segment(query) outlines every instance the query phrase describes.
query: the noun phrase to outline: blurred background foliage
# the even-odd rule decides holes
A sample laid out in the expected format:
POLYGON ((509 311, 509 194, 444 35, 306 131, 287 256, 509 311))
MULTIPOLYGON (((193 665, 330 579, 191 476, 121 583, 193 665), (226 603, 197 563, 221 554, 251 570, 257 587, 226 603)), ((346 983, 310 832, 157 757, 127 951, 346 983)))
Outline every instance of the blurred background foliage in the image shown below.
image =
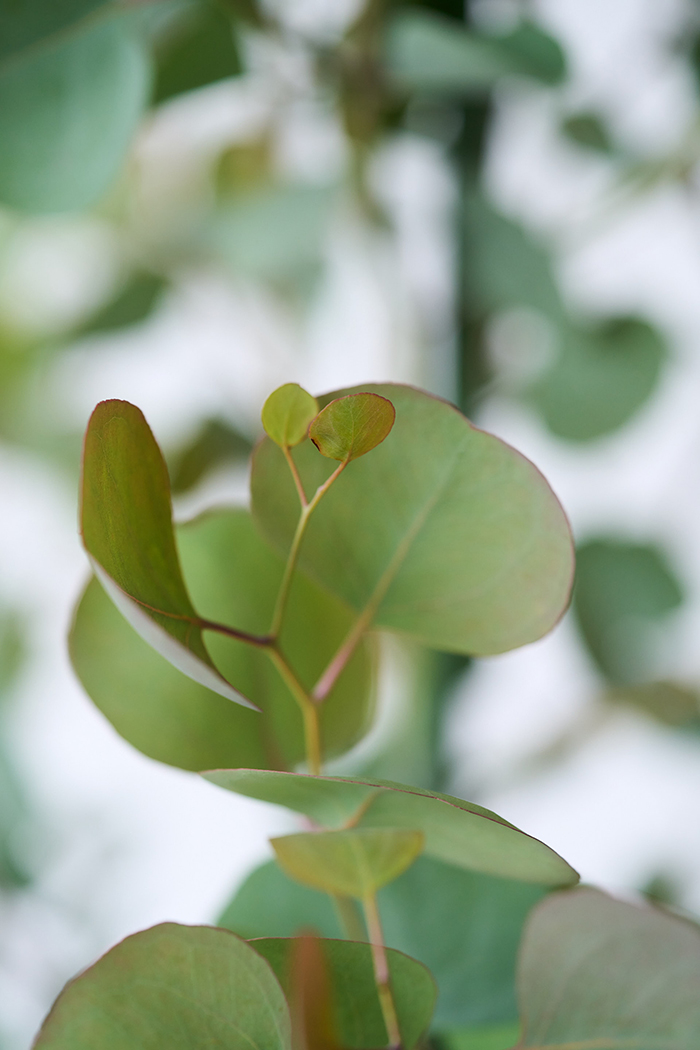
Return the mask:
MULTIPOLYGON (((546 96, 569 164, 606 166, 594 227, 665 185, 696 195, 700 129, 698 96, 683 140, 653 155, 634 150, 595 107, 571 105, 569 55, 528 2, 486 0, 372 0, 340 4, 325 18, 303 17, 291 2, 254 0, 0 0, 0 436, 6 447, 23 450, 75 485, 82 425, 56 405, 55 370, 65 354, 100 355, 117 338, 158 322, 197 272, 264 293, 266 308, 280 311, 300 333, 327 276, 329 239, 342 222, 379 244, 392 243, 397 219, 376 179, 376 159, 392 144, 410 135, 430 143, 452 188, 447 222, 452 293, 439 318, 418 317, 420 356, 411 378, 449 398, 477 420, 497 401, 531 414, 568 448, 592 447, 637 421, 674 361, 673 337, 644 314, 588 311, 568 294, 561 273, 561 240, 502 210, 490 184, 489 157, 502 99, 535 90, 546 96), (106 261, 67 306, 42 313, 25 307, 11 280, 21 246, 57 218, 79 224, 97 239, 106 261), (168 113, 202 127, 177 177, 163 187, 148 169, 168 113), (217 88, 252 83, 263 87, 245 119, 207 131, 205 97, 218 112, 228 104, 217 88), (319 164, 303 136, 290 161, 289 126, 299 99, 329 134, 331 162, 319 164)), ((527 768, 560 764, 623 706, 668 732, 698 735, 700 682, 689 673, 672 674, 659 654, 689 591, 671 552, 631 523, 614 534, 584 534, 579 545, 573 620, 597 685, 579 725, 575 717, 527 768)), ((397 645, 389 658, 402 668, 401 712, 374 750, 356 761, 368 773, 439 789, 455 783, 444 741, 446 711, 470 661, 397 645)), ((173 424, 166 452, 176 495, 185 502, 226 470, 240 473, 257 436, 254 414, 232 411, 173 424)), ((27 894, 38 873, 25 846, 34 818, 7 740, 0 740, 0 894, 27 894)), ((31 636, 31 623, 7 596, 0 624, 0 733, 31 636)), ((663 44, 700 90, 700 12, 689 4, 677 18, 677 33, 663 44)))

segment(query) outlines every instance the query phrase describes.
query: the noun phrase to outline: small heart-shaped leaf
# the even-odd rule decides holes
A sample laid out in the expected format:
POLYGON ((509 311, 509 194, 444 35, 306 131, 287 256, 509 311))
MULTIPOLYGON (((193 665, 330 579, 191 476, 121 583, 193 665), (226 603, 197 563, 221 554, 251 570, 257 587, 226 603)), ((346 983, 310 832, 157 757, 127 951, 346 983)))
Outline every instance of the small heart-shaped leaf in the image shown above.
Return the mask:
POLYGON ((402 874, 423 850, 425 838, 421 831, 388 828, 354 829, 335 831, 307 832, 271 839, 279 864, 289 876, 305 885, 333 894, 363 899, 402 874))
POLYGON ((345 396, 332 401, 318 414, 309 427, 309 436, 322 455, 333 460, 349 461, 364 455, 385 440, 394 425, 395 409, 391 401, 375 393, 364 392, 345 396))
POLYGON ((294 447, 306 438, 309 425, 318 413, 318 403, 314 397, 296 383, 287 383, 273 391, 264 404, 261 416, 264 429, 270 438, 281 447, 294 447))

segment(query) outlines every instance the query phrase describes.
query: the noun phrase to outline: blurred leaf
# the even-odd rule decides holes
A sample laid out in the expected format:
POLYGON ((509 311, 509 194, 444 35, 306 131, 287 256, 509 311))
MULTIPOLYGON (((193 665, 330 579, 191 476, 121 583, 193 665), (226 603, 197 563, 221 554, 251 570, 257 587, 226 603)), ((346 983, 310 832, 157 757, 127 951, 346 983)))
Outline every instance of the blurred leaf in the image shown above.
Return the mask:
POLYGON ((252 442, 223 420, 214 418, 206 420, 190 444, 169 459, 169 471, 173 493, 180 494, 188 491, 196 486, 209 472, 225 464, 233 464, 242 462, 248 459, 252 450, 252 442))
POLYGON ((22 888, 28 885, 31 880, 30 873, 19 848, 30 817, 22 784, 12 759, 9 745, 4 738, 6 729, 2 726, 3 739, 0 739, 0 887, 7 890, 22 888))
MULTIPOLYGON (((515 981, 516 955, 527 913, 543 897, 545 890, 531 884, 465 871, 423 855, 403 874, 380 891, 378 899, 386 943, 421 961, 430 971, 438 984, 439 994, 433 1026, 441 1032, 458 1027, 511 1023, 516 1020, 515 981)), ((291 936, 306 928, 326 937, 341 937, 340 925, 329 896, 307 889, 288 878, 273 861, 256 869, 240 887, 218 922, 245 938, 276 935, 291 936)))
POLYGON ((650 716, 664 725, 679 728, 700 729, 700 698, 696 690, 672 681, 655 681, 611 688, 605 691, 605 699, 611 703, 629 706, 650 716))
POLYGON ((329 218, 332 194, 327 187, 295 185, 249 193, 220 209, 209 235, 210 243, 234 272, 256 279, 296 283, 317 275, 320 265, 322 244, 329 218))
POLYGON ((287 383, 273 391, 264 403, 261 418, 266 433, 279 447, 293 447, 305 439, 310 424, 318 412, 317 400, 297 383, 287 383))
POLYGON ((601 117, 593 112, 581 112, 570 115, 563 121, 561 126, 563 134, 576 144, 600 153, 611 154, 615 149, 608 130, 601 117))
POLYGON ((81 534, 95 574, 123 616, 145 640, 177 668, 197 682, 244 706, 254 706, 224 679, 210 657, 203 640, 201 620, 190 599, 181 572, 173 530, 169 480, 162 454, 141 411, 126 401, 101 401, 91 416, 85 436, 81 490, 81 534))
MULTIPOLYGON (((136 635, 93 579, 80 602, 70 638, 71 659, 79 677, 89 695, 122 736, 151 758, 194 771, 228 765, 281 768, 299 763, 305 756, 303 732, 298 707, 264 653, 217 634, 208 640, 217 665, 259 705, 263 713, 249 711, 222 698, 181 674, 136 635)), ((246 510, 213 512, 177 529, 184 575, 198 606, 212 616, 258 633, 268 628, 284 563, 259 537, 246 510)), ((337 601, 298 573, 291 587, 288 611, 281 633, 281 644, 304 684, 312 685, 338 646, 352 623, 350 613, 337 601)), ((326 759, 344 751, 365 733, 373 712, 371 649, 364 645, 343 673, 321 710, 322 742, 326 759)))
POLYGON ((153 102, 157 104, 184 93, 241 73, 242 65, 232 19, 220 5, 210 0, 199 0, 186 8, 182 17, 172 24, 156 47, 156 66, 153 102))
POLYGON ((267 962, 248 944, 227 931, 201 926, 190 927, 166 923, 127 938, 67 985, 54 1004, 34 1044, 36 1050, 129 1050, 144 1047, 166 1047, 170 1050, 191 1050, 196 1046, 225 1047, 229 1050, 251 1050, 251 1046, 272 1050, 291 1050, 290 1014, 281 989, 267 962))
MULTIPOLYGON (((370 945, 346 940, 322 940, 320 944, 327 964, 334 995, 335 1025, 343 1046, 349 1050, 386 1046, 387 1037, 376 991, 370 945)), ((407 1050, 414 1046, 429 1024, 435 1002, 436 989, 432 977, 424 966, 400 952, 388 950, 387 956, 403 1046, 407 1050)), ((267 959, 284 989, 290 988, 290 963, 295 941, 279 938, 251 941, 252 946, 267 959)))
POLYGON ((386 439, 394 424, 396 411, 388 399, 372 393, 361 392, 336 399, 326 405, 311 423, 309 427, 309 438, 323 456, 336 460, 353 460, 366 454, 386 439))
POLYGON ((664 554, 657 547, 614 540, 595 539, 579 546, 577 553, 577 573, 573 605, 577 620, 590 653, 605 676, 615 685, 629 685, 644 679, 650 667, 649 626, 680 605, 683 600, 683 592, 664 554))
POLYGON ((526 929, 518 969, 518 981, 523 1029, 521 1048, 539 1048, 548 1046, 621 1047, 649 1050, 696 1050, 700 1040, 700 929, 692 923, 663 912, 614 900, 600 891, 587 888, 550 896, 534 910, 526 929))
POLYGON ((549 252, 518 223, 500 214, 478 194, 469 194, 464 202, 465 238, 466 294, 475 307, 485 313, 524 305, 539 311, 557 323, 565 318, 565 311, 557 285, 549 252))
POLYGON ((0 61, 26 49, 50 36, 71 26, 100 9, 108 6, 109 0, 19 0, 4 0, 0 5, 0 61))
POLYGON ((162 277, 145 271, 133 274, 123 288, 118 292, 117 296, 91 316, 79 330, 78 335, 82 336, 114 331, 130 325, 137 324, 149 317, 157 307, 168 284, 162 277))
POLYGON ((562 858, 547 846, 519 830, 489 810, 451 796, 378 780, 318 776, 259 770, 222 769, 203 772, 205 779, 226 789, 301 812, 325 826, 344 824, 351 820, 356 828, 405 828, 423 831, 425 838, 425 853, 460 867, 546 885, 563 885, 577 881, 578 875, 562 858))
POLYGON ((292 941, 290 957, 286 968, 289 974, 288 986, 285 990, 291 1016, 293 1046, 295 1050, 341 1050, 335 1027, 331 984, 321 942, 313 935, 305 934, 292 941))
POLYGON ((549 84, 558 83, 565 74, 564 54, 554 39, 530 22, 524 22, 511 33, 503 36, 480 34, 459 25, 454 20, 417 10, 405 10, 392 19, 386 41, 387 62, 389 70, 399 85, 415 90, 473 94, 490 90, 503 77, 517 75, 533 77, 549 84))
POLYGON ((147 102, 150 75, 148 55, 128 17, 120 15, 87 26, 78 33, 51 43, 19 64, 10 64, 0 72, 0 139, 4 145, 0 154, 0 200, 9 207, 38 212, 52 212, 81 209, 93 204, 109 187, 118 173, 147 102))
POLYGON ((603 436, 624 425, 647 400, 655 389, 666 354, 665 342, 657 330, 647 323, 631 316, 608 320, 596 328, 583 328, 570 323, 562 327, 559 354, 554 363, 530 389, 529 396, 542 413, 551 431, 558 436, 572 441, 587 441, 603 436))
POLYGON ((275 861, 269 861, 254 870, 240 886, 217 921, 217 925, 224 927, 247 939, 263 937, 292 937, 308 929, 323 938, 341 938, 343 934, 331 897, 325 893, 309 889, 286 876, 275 861))
POLYGON ((520 1025, 516 1023, 505 1025, 492 1025, 471 1029, 458 1029, 440 1032, 440 1045, 447 1050, 510 1050, 517 1043, 520 1033, 520 1025))
POLYGON ((216 167, 214 177, 217 199, 230 200, 240 198, 244 193, 258 192, 267 184, 272 182, 274 175, 274 148, 269 130, 265 129, 258 137, 231 145, 220 155, 216 167))
POLYGON ((423 850, 424 836, 421 831, 387 828, 349 828, 344 830, 304 832, 270 839, 279 864, 288 875, 304 885, 332 894, 364 899, 403 873, 423 850))
MULTIPOLYGON (((496 438, 474 428, 452 405, 412 388, 388 384, 368 388, 393 401, 397 419, 391 434, 371 455, 350 464, 313 513, 299 560, 303 569, 358 610, 375 609, 375 624, 410 634, 430 646, 465 653, 491 654, 513 648, 540 637, 555 624, 567 603, 572 569, 569 527, 552 491, 530 462, 496 438)), ((254 515, 264 535, 280 550, 288 551, 298 517, 298 497, 282 452, 268 438, 257 447, 253 459, 252 490, 254 515)), ((306 491, 312 491, 330 475, 331 466, 308 441, 293 451, 306 491)), ((339 391, 318 400, 322 405, 348 391, 339 391)))
POLYGON ((26 656, 26 646, 22 621, 16 613, 8 611, 0 612, 0 704, 3 699, 2 695, 12 686, 24 663, 26 656))
POLYGON ((546 893, 542 887, 519 881, 467 871, 423 855, 403 875, 379 892, 379 903, 386 943, 422 961, 436 979, 440 993, 433 1025, 439 1029, 516 1021, 515 980, 516 957, 527 913, 546 893))

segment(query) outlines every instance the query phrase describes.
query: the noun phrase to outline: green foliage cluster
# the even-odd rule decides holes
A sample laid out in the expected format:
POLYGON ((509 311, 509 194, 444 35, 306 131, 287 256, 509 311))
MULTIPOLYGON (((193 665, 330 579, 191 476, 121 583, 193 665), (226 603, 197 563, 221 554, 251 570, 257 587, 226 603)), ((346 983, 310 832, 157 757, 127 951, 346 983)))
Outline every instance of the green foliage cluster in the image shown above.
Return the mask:
MULTIPOLYGON (((95 575, 79 604, 70 639, 73 665, 96 704, 128 741, 158 759, 200 772, 214 786, 290 809, 306 819, 302 830, 270 840, 276 858, 250 875, 215 928, 163 924, 127 938, 64 988, 36 1038, 36 1048, 255 1046, 269 1050, 360 1050, 372 1046, 410 1049, 426 1041, 450 1047, 630 1047, 691 1050, 699 1036, 700 929, 687 922, 576 887, 578 873, 552 849, 483 807, 443 793, 364 775, 334 776, 323 771, 330 756, 347 752, 371 726, 374 650, 369 633, 382 626, 454 653, 502 652, 543 635, 556 623, 569 599, 574 557, 568 523, 550 487, 528 461, 495 437, 474 428, 453 406, 412 388, 388 385, 313 397, 294 383, 272 393, 261 413, 267 436, 254 452, 251 480, 254 512, 216 512, 174 532, 165 462, 142 413, 127 401, 102 401, 91 416, 84 442, 80 530, 95 575)), ((660 573, 659 602, 668 601, 660 573)))
MULTIPOLYGON (((315 398, 291 383, 273 393, 262 412, 267 437, 253 452, 252 510, 215 510, 174 528, 169 494, 188 491, 219 464, 245 461, 253 448, 231 419, 212 419, 164 460, 139 409, 120 401, 99 405, 87 431, 82 488, 82 532, 94 574, 78 605, 69 643, 74 666, 92 700, 124 738, 151 758, 204 775, 220 787, 286 807, 304 816, 304 831, 274 840, 276 860, 253 872, 213 929, 168 925, 130 937, 66 987, 35 1044, 63 1048, 159 1046, 410 1047, 426 1040, 444 1050, 503 1050, 507 1047, 690 1050, 698 1045, 699 932, 692 924, 573 886, 577 875, 552 851, 489 811, 443 794, 433 740, 450 677, 474 656, 506 651, 546 634, 567 605, 572 570, 571 541, 562 510, 533 466, 445 403, 408 388, 375 385, 315 398), (350 753, 373 726, 377 653, 373 630, 394 631, 414 655, 416 697, 387 753, 349 778, 322 774, 327 762, 350 753)), ((587 317, 572 309, 558 283, 553 250, 485 197, 481 177, 496 89, 524 78, 552 91, 566 80, 566 57, 555 39, 526 18, 505 32, 485 32, 460 0, 369 1, 339 40, 307 42, 321 94, 335 101, 351 157, 349 181, 366 220, 383 229, 387 221, 365 175, 373 149, 402 127, 439 137, 460 189, 455 226, 460 407, 470 411, 493 385, 527 404, 554 435, 571 444, 604 440, 637 416, 663 377, 666 340, 643 316, 587 317), (512 377, 490 354, 493 329, 505 317, 516 326, 535 319, 550 343, 547 360, 512 377)), ((249 0, 27 0, 0 2, 0 205, 18 215, 99 209, 118 216, 130 144, 151 107, 245 71, 250 37, 281 38, 272 7, 249 0)), ((90 338, 142 322, 157 310, 183 261, 207 259, 301 300, 316 277, 336 188, 284 182, 275 168, 268 134, 216 157, 211 214, 197 231, 135 258, 121 285, 67 334, 90 338)), ((657 675, 654 635, 683 600, 683 589, 662 550, 651 544, 599 535, 580 545, 573 605, 582 640, 601 678, 603 703, 630 705, 669 727, 698 731, 697 689, 657 675)), ((570 111, 562 104, 561 139, 616 166, 624 187, 636 194, 673 178, 686 186, 698 144, 660 162, 640 162, 626 153, 598 113, 570 111)), ((3 438, 41 446, 24 422, 21 393, 55 347, 5 328, 0 320, 0 424, 3 438)), ((0 748, 0 883, 16 888, 28 878, 12 840, 24 809, 11 765, 0 748)), ((9 683, 18 645, 10 618, 1 640, 9 683)), ((683 44, 697 72, 697 32, 683 44)), ((52 438, 41 449, 54 457, 62 444, 52 438)))

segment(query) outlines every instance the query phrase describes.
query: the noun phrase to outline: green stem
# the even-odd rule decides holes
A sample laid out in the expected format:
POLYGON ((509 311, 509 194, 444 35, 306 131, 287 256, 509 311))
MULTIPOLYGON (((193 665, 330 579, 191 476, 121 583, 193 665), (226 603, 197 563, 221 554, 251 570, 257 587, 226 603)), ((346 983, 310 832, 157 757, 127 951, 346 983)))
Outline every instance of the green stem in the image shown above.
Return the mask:
POLYGON ((348 939, 363 942, 367 941, 367 932, 360 912, 357 903, 354 898, 330 893, 343 931, 348 939))
POLYGON ((399 1025, 392 990, 388 962, 379 913, 375 894, 369 894, 362 900, 371 945, 375 979, 380 1004, 388 1036, 388 1047, 392 1050, 400 1050, 401 1040, 399 1025))
POLYGON ((325 482, 319 486, 311 500, 306 503, 304 492, 300 479, 297 484, 298 474, 290 452, 287 458, 300 495, 300 500, 302 504, 300 516, 295 532, 277 597, 270 630, 270 637, 276 639, 279 633, 284 616, 292 579, 298 557, 299 551, 311 514, 322 498, 342 471, 347 466, 348 460, 342 461, 325 482))
POLYGON ((305 747, 307 762, 310 772, 315 775, 320 775, 322 768, 322 758, 319 717, 319 710, 308 693, 301 684, 281 652, 274 645, 270 645, 267 649, 269 656, 279 673, 300 707, 304 724, 305 747))

